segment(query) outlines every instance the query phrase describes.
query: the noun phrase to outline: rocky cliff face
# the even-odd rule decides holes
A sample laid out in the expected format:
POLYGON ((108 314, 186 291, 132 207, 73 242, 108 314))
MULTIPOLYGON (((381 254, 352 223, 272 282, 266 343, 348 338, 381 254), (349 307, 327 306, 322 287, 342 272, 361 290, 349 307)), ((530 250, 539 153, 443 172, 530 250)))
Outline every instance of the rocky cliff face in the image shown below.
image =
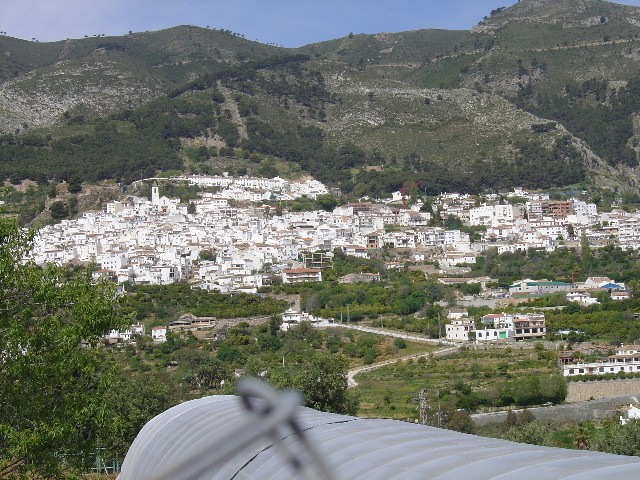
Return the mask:
POLYGON ((229 32, 186 26, 181 26, 155 32, 136 33, 118 37, 76 39, 50 43, 38 43, 0 36, 0 130, 12 132, 26 124, 30 127, 55 126, 66 112, 73 116, 81 115, 91 117, 107 115, 124 108, 135 108, 178 86, 216 69, 220 64, 239 63, 242 58, 248 60, 264 57, 280 49, 244 40, 229 32))
POLYGON ((83 63, 63 61, 45 69, 36 70, 14 80, 8 81, 0 85, 0 130, 11 131, 32 127, 44 127, 56 124, 66 115, 102 116, 110 114, 117 110, 129 107, 134 108, 157 97, 162 91, 162 85, 152 79, 145 79, 121 68, 121 64, 105 59, 83 63))

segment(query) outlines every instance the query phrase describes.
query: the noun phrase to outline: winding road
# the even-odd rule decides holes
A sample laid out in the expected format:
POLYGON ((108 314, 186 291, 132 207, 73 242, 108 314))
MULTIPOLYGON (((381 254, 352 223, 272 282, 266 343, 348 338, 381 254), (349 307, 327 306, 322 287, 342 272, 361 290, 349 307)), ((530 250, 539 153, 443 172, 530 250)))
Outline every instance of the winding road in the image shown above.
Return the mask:
POLYGON ((400 361, 413 360, 423 357, 428 357, 431 353, 434 356, 443 356, 454 352, 458 350, 460 346, 456 343, 438 339, 433 339, 415 334, 410 334, 393 330, 387 330, 387 329, 346 324, 335 324, 334 327, 339 327, 387 336, 397 338, 402 338, 406 340, 417 342, 421 342, 439 345, 447 345, 448 347, 443 349, 415 354, 409 355, 355 368, 348 371, 347 376, 348 388, 355 388, 358 384, 354 378, 357 374, 377 369, 400 361))

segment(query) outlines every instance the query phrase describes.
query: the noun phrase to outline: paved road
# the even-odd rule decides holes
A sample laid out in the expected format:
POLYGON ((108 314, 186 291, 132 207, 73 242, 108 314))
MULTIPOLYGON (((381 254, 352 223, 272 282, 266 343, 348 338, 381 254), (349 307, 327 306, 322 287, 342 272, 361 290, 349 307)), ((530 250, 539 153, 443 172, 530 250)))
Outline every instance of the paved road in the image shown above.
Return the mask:
POLYGON ((347 376, 348 388, 356 387, 359 384, 354 380, 355 375, 380 368, 400 361, 413 360, 423 357, 427 357, 432 353, 434 357, 447 355, 458 350, 460 346, 455 346, 453 347, 448 347, 444 349, 405 356, 365 366, 359 367, 349 370, 347 376))
MULTIPOLYGON (((546 407, 533 407, 528 409, 534 414, 537 419, 544 419, 557 420, 562 419, 585 420, 604 418, 609 417, 614 414, 617 407, 640 402, 640 392, 636 395, 631 395, 579 402, 569 404, 557 405, 546 407)), ((491 423, 502 422, 506 419, 507 411, 499 411, 501 412, 484 413, 471 415, 471 417, 478 426, 483 426, 491 423)), ((521 408, 513 411, 520 412, 521 408)))
POLYGON ((415 334, 381 328, 371 327, 349 324, 335 324, 331 326, 339 327, 371 333, 397 338, 401 338, 416 342, 421 342, 439 345, 448 345, 449 347, 441 350, 424 352, 384 361, 365 366, 359 367, 349 370, 347 375, 348 387, 352 388, 358 385, 354 378, 358 374, 364 372, 374 370, 395 363, 400 360, 405 361, 410 359, 414 360, 423 357, 427 357, 431 353, 435 356, 443 356, 452 353, 458 349, 460 345, 450 341, 429 338, 415 334))
POLYGON ((414 341, 421 342, 454 346, 458 346, 461 344, 441 339, 428 338, 414 333, 408 333, 401 331, 372 327, 351 324, 337 323, 329 325, 332 327, 339 327, 371 333, 414 341))
POLYGON ((419 335, 380 328, 346 324, 336 324, 335 326, 397 338, 401 338, 412 341, 428 343, 440 345, 449 345, 449 347, 441 350, 424 352, 384 361, 365 366, 359 367, 349 370, 347 375, 348 387, 352 388, 358 385, 354 378, 357 374, 377 369, 395 363, 400 360, 405 361, 410 359, 414 360, 423 357, 427 357, 431 353, 435 356, 440 356, 452 353, 458 349, 460 346, 452 342, 444 341, 437 339, 432 339, 419 335))

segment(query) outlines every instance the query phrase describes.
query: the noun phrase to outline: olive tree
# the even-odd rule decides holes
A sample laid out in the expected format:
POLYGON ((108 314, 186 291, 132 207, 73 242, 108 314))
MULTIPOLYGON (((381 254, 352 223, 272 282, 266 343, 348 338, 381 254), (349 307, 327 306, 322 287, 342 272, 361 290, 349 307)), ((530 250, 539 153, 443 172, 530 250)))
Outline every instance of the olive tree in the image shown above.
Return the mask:
POLYGON ((28 254, 32 246, 33 234, 20 230, 14 221, 0 218, 0 478, 50 478, 62 475, 82 460, 82 455, 93 451, 101 427, 108 419, 107 407, 102 401, 103 393, 109 388, 110 370, 105 366, 98 349, 86 347, 96 346, 101 335, 113 328, 120 328, 112 285, 104 283, 92 284, 90 271, 86 269, 68 270, 56 265, 41 267, 28 260, 28 254))
POLYGON ((317 410, 342 414, 353 415, 357 413, 359 400, 347 388, 347 371, 348 365, 346 359, 339 355, 333 355, 328 353, 306 352, 304 356, 304 361, 292 368, 275 368, 269 372, 269 381, 278 388, 293 388, 299 390, 304 396, 306 406, 317 410))

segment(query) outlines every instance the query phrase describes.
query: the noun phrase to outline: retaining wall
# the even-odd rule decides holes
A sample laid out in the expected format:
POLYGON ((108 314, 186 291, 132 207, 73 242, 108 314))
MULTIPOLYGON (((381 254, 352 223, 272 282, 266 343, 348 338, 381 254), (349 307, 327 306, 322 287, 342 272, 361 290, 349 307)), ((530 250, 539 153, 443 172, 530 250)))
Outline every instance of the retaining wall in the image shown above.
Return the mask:
POLYGON ((586 382, 576 381, 568 382, 568 392, 566 400, 567 403, 586 401, 593 399, 600 399, 625 395, 632 395, 639 394, 640 400, 640 379, 626 379, 622 380, 603 380, 599 381, 595 380, 586 382))

